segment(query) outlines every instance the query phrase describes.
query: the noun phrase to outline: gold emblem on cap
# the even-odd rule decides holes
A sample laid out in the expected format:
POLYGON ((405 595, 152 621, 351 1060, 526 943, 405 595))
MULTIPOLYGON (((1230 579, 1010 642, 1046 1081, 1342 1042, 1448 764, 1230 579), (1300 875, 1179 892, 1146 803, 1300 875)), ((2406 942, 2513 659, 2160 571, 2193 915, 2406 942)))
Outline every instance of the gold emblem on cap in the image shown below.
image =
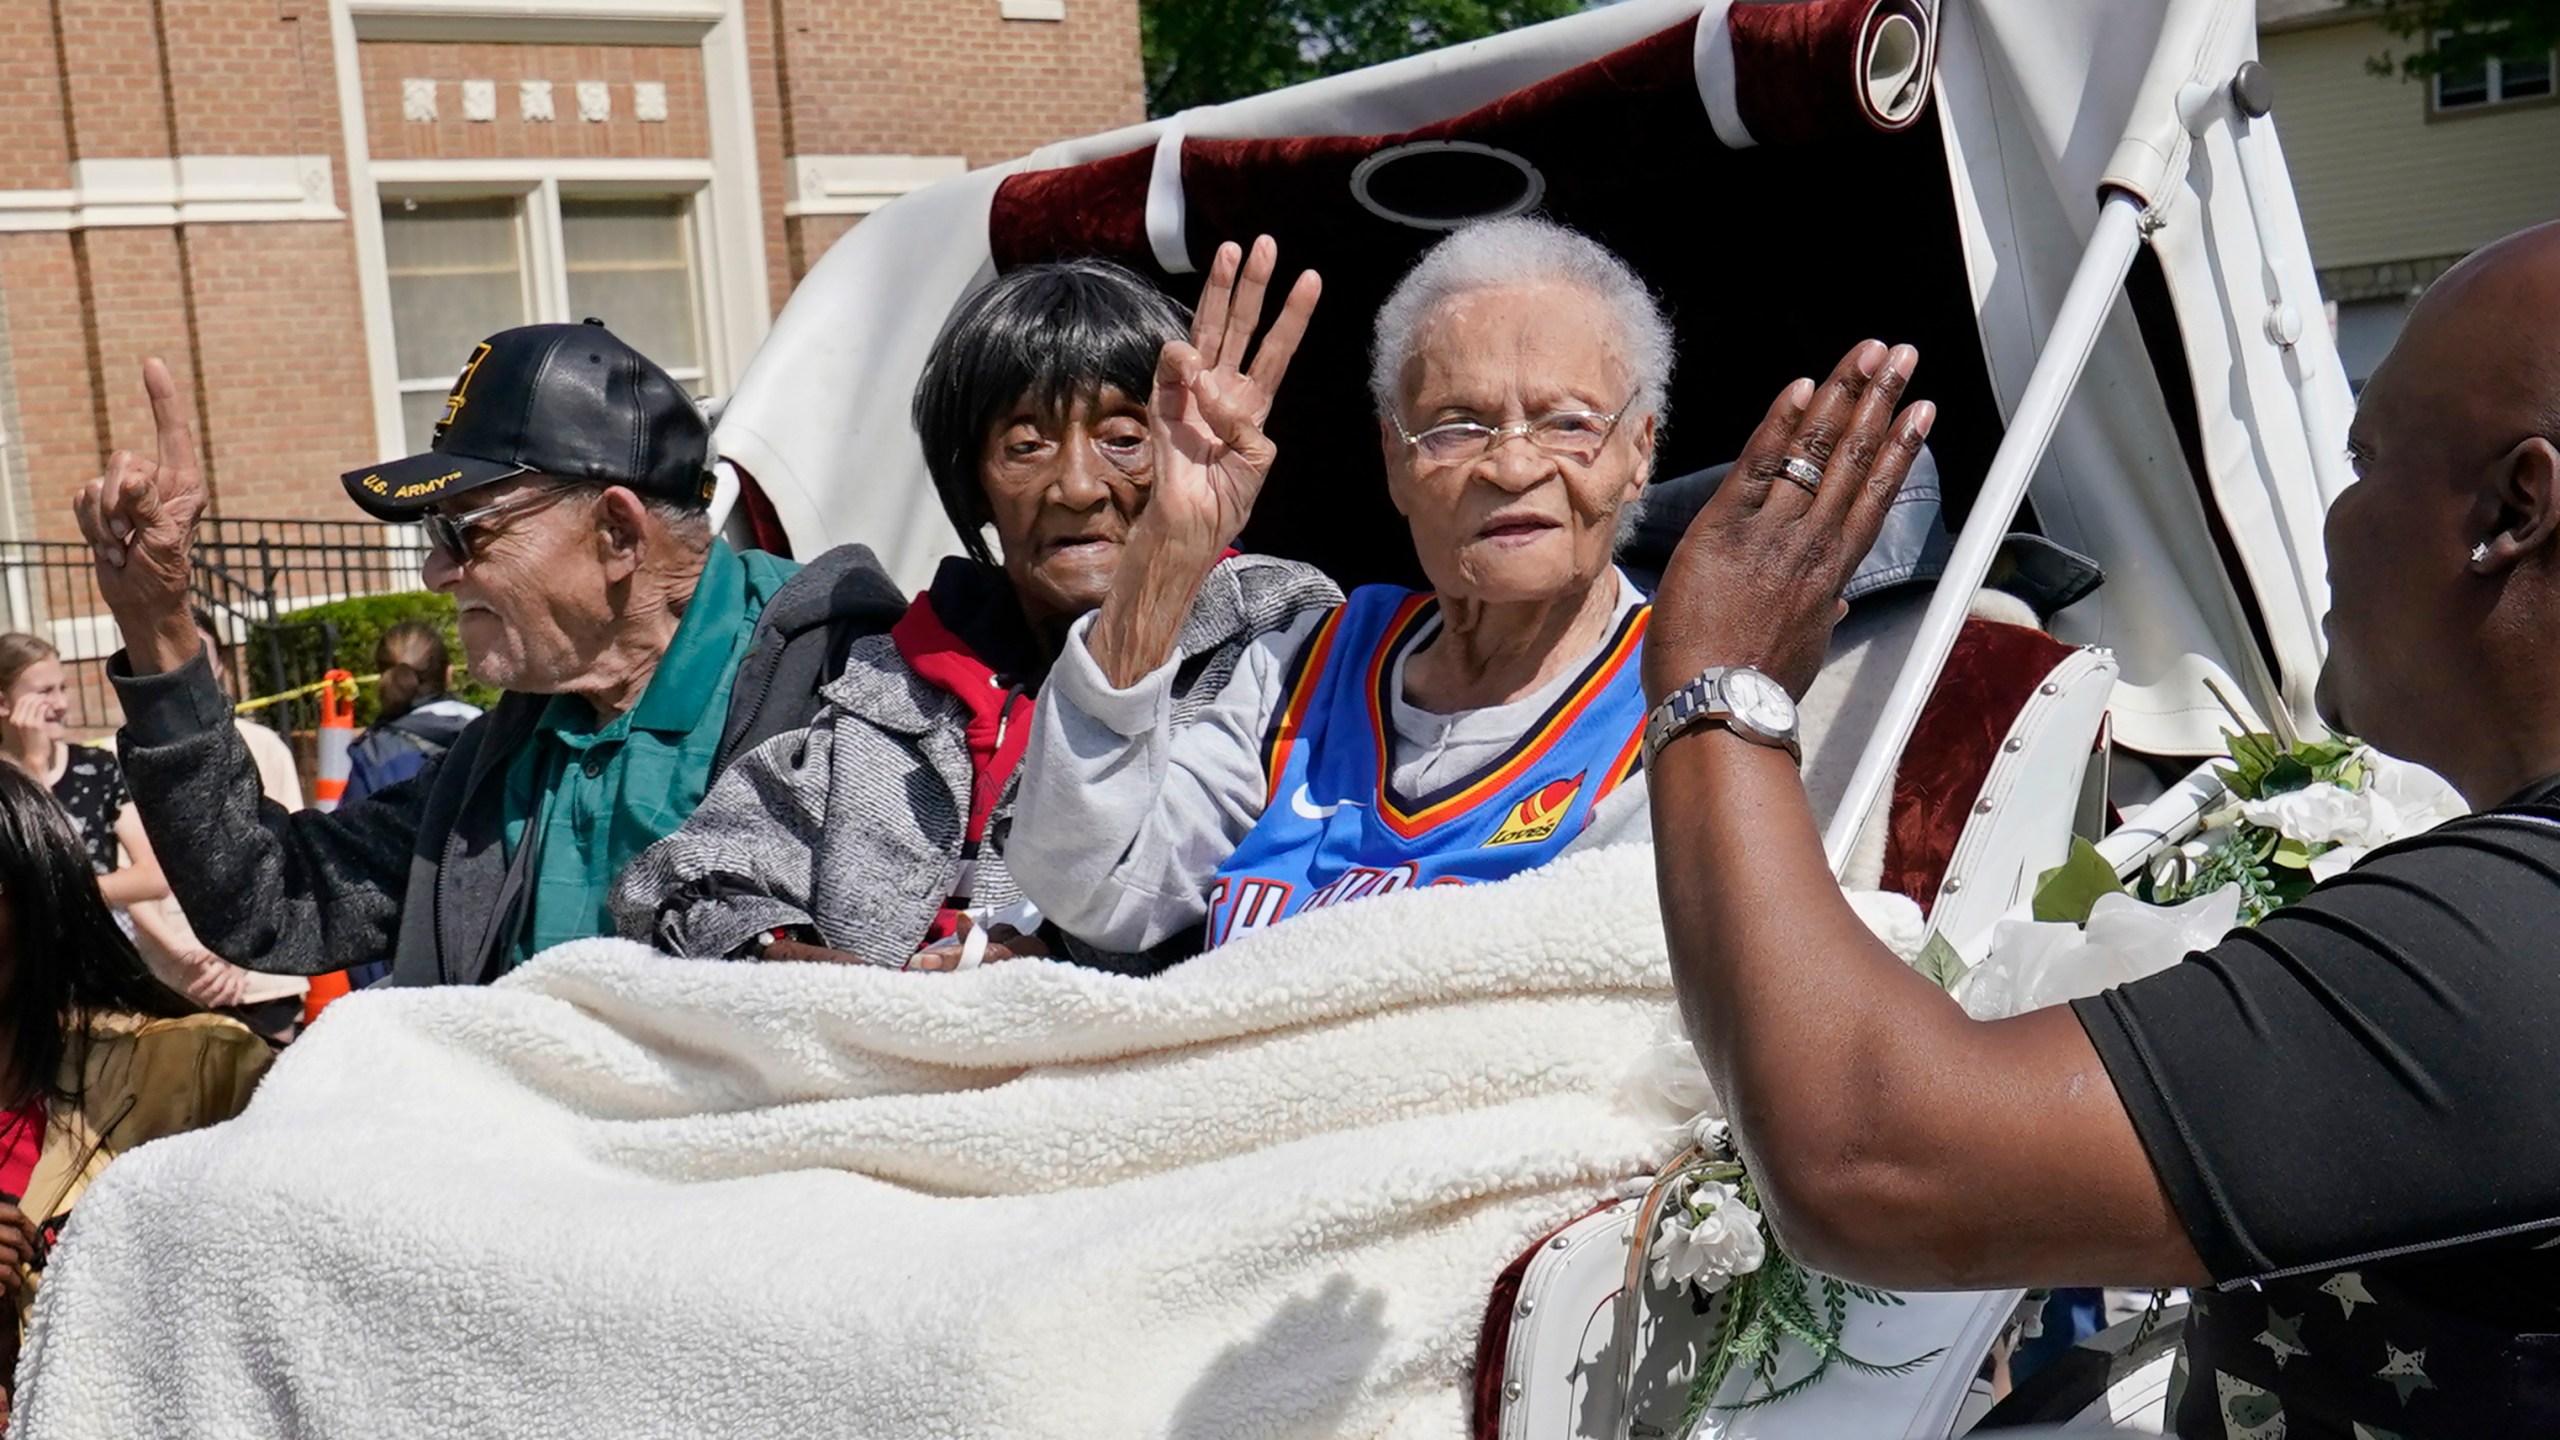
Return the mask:
POLYGON ((465 404, 467 389, 477 369, 491 349, 490 343, 483 341, 478 344, 449 392, 444 414, 435 427, 433 439, 439 442, 465 404))

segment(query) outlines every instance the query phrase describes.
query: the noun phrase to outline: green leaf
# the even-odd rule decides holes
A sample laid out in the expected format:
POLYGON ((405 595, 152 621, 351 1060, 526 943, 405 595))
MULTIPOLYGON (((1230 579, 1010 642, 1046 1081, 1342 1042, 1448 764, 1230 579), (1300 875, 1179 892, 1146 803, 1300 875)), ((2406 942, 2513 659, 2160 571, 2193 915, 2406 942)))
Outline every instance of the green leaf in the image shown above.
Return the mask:
POLYGON ((2280 757, 2268 767, 2258 781, 2259 798, 2290 793, 2308 787, 2318 778, 2310 766, 2294 756, 2286 755, 2280 757))
POLYGON ((2332 847, 2324 844, 2316 851, 2297 840, 2286 838, 2279 842, 2269 858, 2272 865, 2290 870, 2307 871, 2313 855, 2332 847))
POLYGON ((2038 921, 2085 924, 2097 900, 2108 894, 2125 893, 2111 865, 2087 840, 2076 838, 2064 863, 2040 875, 2033 896, 2033 916, 2038 921))
POLYGON ((1951 990, 1971 968, 1944 935, 1933 933, 1912 963, 1913 968, 1943 989, 1951 990))

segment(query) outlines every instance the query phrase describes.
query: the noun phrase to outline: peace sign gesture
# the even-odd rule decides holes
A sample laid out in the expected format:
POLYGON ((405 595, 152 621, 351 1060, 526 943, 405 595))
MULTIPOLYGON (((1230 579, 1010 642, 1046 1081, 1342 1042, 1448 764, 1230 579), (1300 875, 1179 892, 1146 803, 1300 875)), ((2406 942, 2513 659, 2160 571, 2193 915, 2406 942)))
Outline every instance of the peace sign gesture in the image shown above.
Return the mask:
POLYGON ((1125 687, 1166 663, 1197 590, 1244 527, 1277 452, 1262 428, 1322 291, 1319 275, 1302 272, 1248 366, 1246 357, 1277 262, 1276 242, 1262 235, 1247 252, 1231 242, 1220 245, 1194 319, 1191 341, 1168 343, 1161 353, 1149 410, 1155 476, 1145 509, 1134 523, 1109 596, 1088 635, 1088 650, 1106 675, 1125 687))
POLYGON ((1244 360, 1277 264, 1277 245, 1268 235, 1257 238, 1248 255, 1232 242, 1220 245, 1195 316, 1190 344, 1172 343, 1163 348, 1150 413, 1157 477, 1141 527, 1153 526, 1168 544, 1168 554, 1213 565, 1243 527, 1277 451, 1261 430, 1321 293, 1321 280, 1313 270, 1301 273, 1248 369, 1244 360))
POLYGON ((1753 434, 1724 483, 1693 522, 1664 572, 1646 642, 1644 666, 1647 695, 1657 702, 1710 666, 1748 664, 1772 676, 1800 697, 1820 667, 1832 628, 1846 610, 1840 597, 1849 577, 1869 551, 1935 419, 1935 405, 1926 401, 1896 409, 1918 360, 1915 348, 1868 341, 1850 351, 1819 390, 1803 378, 1786 387, 1753 434))
POLYGON ((111 458, 104 476, 89 481, 74 494, 74 508, 81 531, 92 548, 98 587, 123 632, 134 673, 147 674, 174 667, 192 656, 199 644, 189 613, 190 547, 206 495, 187 405, 164 362, 154 357, 143 362, 143 379, 157 434, 154 458, 119 449, 111 458))

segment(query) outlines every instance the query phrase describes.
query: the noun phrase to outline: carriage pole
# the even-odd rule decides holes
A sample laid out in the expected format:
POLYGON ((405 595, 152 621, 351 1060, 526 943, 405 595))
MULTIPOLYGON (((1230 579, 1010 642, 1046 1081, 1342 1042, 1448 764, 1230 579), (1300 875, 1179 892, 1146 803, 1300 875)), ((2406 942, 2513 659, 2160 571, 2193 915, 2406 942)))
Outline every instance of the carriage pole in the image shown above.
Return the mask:
POLYGON ((1827 830, 1826 852, 1835 875, 1842 873, 1866 817, 1885 791, 1967 615, 1969 607, 2017 513, 2142 243, 2143 200, 2126 190, 2105 190, 2097 224, 2000 446, 1925 613, 1918 636, 1827 830))

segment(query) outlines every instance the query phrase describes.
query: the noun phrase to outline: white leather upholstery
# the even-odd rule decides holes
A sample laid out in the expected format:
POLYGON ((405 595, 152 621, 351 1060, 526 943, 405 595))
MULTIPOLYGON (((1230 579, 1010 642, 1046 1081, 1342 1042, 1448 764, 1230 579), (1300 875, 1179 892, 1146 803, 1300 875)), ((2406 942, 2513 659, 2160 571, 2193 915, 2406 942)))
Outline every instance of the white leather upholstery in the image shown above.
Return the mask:
POLYGON ((2067 855, 2091 762, 2100 742, 2117 676, 2117 663, 2108 652, 2084 647, 2055 665, 2012 722, 1976 800, 1974 810, 1954 850, 1931 915, 1932 927, 1969 959, 1979 959, 1994 924, 2031 896, 2040 874, 2060 864, 2067 855))

